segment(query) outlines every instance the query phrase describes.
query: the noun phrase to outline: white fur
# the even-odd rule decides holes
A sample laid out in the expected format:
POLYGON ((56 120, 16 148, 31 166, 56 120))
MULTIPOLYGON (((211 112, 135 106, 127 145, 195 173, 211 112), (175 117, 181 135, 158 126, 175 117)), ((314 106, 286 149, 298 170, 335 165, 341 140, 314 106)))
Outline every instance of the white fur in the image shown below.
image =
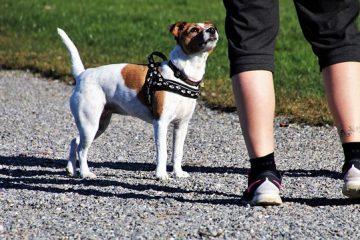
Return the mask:
MULTIPOLYGON (((195 99, 187 98, 174 93, 168 92, 165 93, 165 102, 162 113, 159 119, 154 119, 152 113, 147 106, 143 105, 137 97, 137 91, 127 88, 120 73, 127 64, 115 64, 102 66, 85 70, 76 47, 63 30, 58 29, 59 35, 70 53, 72 66, 72 70, 76 83, 73 94, 70 99, 70 107, 79 131, 79 136, 71 141, 70 154, 67 169, 68 173, 73 176, 77 176, 76 167, 76 154, 80 162, 80 174, 82 178, 94 178, 97 176, 91 172, 87 163, 87 154, 90 146, 94 139, 100 135, 106 128, 110 121, 111 115, 113 113, 137 117, 145 121, 153 124, 155 137, 157 167, 156 168, 156 177, 164 181, 169 178, 166 170, 167 154, 167 148, 166 144, 167 130, 170 123, 174 123, 174 138, 173 153, 174 175, 177 177, 189 177, 188 173, 182 170, 182 163, 184 141, 187 133, 188 125, 194 111, 196 103, 195 99), (103 109, 106 104, 111 106, 112 113, 108 113, 103 109)), ((191 55, 186 55, 180 46, 177 44, 170 54, 170 58, 178 68, 185 72, 192 79, 201 80, 205 72, 206 61, 208 56, 207 50, 216 46, 216 41, 207 43, 204 47, 204 51, 191 55)), ((174 77, 173 71, 168 67, 167 62, 163 62, 160 70, 164 78, 171 79, 175 81, 182 81, 174 77)), ((205 41, 209 34, 204 34, 205 41)), ((216 39, 219 37, 216 32, 216 39)))

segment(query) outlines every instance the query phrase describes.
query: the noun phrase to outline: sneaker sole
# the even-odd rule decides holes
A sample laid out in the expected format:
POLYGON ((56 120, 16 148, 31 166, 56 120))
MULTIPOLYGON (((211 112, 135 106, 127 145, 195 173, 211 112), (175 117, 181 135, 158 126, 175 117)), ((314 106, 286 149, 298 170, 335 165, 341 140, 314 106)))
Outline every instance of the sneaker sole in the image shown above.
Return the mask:
POLYGON ((343 187, 342 192, 344 195, 352 199, 360 199, 360 185, 359 181, 354 182, 348 181, 343 187))
POLYGON ((260 195, 255 195, 251 201, 250 202, 251 205, 266 206, 277 205, 281 205, 282 203, 282 201, 279 195, 267 194, 258 194, 260 195))

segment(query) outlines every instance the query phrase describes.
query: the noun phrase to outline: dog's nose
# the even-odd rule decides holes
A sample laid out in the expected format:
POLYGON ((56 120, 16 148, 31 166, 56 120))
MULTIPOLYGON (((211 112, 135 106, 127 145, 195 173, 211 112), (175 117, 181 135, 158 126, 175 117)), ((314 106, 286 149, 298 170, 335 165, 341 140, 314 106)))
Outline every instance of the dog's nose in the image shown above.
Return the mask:
POLYGON ((216 33, 216 29, 213 27, 211 27, 207 29, 206 32, 211 33, 209 34, 214 35, 216 33))

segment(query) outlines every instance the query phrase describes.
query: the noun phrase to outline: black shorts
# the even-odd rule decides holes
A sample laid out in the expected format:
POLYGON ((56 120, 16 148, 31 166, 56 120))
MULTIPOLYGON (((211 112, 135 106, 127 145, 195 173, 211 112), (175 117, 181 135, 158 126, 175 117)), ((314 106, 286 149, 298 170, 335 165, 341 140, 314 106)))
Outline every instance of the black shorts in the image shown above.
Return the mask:
MULTIPOLYGON (((275 41, 279 26, 279 7, 278 0, 223 0, 226 10, 225 28, 228 41, 228 52, 230 63, 230 76, 244 71, 257 70, 265 70, 274 71, 274 57, 275 41)), ((320 69, 331 65, 337 63, 349 61, 360 61, 360 34, 355 23, 359 12, 359 0, 294 0, 295 6, 302 31, 305 37, 312 47, 312 49, 318 58, 320 69)))

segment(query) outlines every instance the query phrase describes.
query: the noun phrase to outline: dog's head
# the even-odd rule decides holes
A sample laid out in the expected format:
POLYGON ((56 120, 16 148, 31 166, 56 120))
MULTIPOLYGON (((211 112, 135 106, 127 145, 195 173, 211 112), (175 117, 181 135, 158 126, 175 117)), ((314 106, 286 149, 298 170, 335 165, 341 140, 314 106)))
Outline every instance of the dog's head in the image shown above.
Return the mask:
POLYGON ((190 55, 198 53, 208 51, 206 52, 211 52, 215 47, 219 37, 217 29, 214 24, 210 22, 198 23, 181 22, 177 22, 177 23, 170 25, 169 28, 170 31, 173 35, 178 43, 186 54, 190 55))

